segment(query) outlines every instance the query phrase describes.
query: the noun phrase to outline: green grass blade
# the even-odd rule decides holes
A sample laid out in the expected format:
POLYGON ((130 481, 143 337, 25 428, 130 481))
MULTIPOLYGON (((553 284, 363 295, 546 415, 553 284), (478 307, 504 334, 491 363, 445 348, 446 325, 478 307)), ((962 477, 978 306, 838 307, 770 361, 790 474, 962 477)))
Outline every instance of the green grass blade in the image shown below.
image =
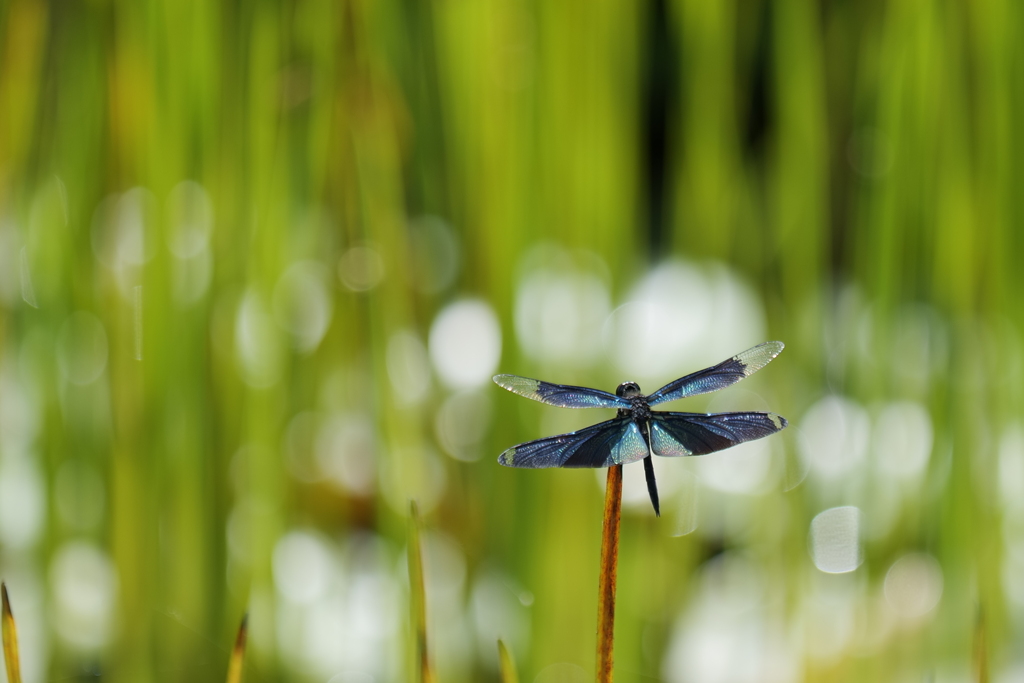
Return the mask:
POLYGON ((241 683, 247 637, 247 614, 242 620, 239 627, 233 649, 230 657, 227 676, 227 683, 241 683))
POLYGON ((974 642, 974 660, 975 680, 979 683, 989 683, 990 679, 988 661, 988 651, 984 613, 979 609, 975 625, 974 642))
POLYGON ((497 642, 499 654, 499 660, 501 679, 501 683, 518 683, 518 676, 514 660, 508 648, 500 638, 497 642))
POLYGON ((4 657, 8 683, 21 683, 20 668, 16 626, 10 605, 7 589, 5 584, 0 583, 0 593, 2 593, 2 637, 4 657))
POLYGON ((415 631, 415 667, 418 672, 416 679, 424 683, 433 683, 435 679, 429 657, 426 620, 426 601, 423 571, 419 513, 415 501, 410 501, 410 523, 408 553, 408 564, 410 587, 410 603, 412 624, 415 631))

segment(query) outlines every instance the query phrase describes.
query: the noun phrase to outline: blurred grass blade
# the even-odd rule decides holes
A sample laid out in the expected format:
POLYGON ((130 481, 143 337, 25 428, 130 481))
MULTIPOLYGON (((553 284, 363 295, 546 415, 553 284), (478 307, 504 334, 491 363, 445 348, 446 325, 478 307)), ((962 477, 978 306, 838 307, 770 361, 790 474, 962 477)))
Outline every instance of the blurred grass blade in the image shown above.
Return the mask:
POLYGON ((988 658, 986 632, 984 616, 984 612, 979 608, 975 626, 974 643, 974 648, 975 668, 976 675, 975 679, 977 683, 989 683, 988 658))
POLYGON ((597 644, 597 683, 611 683, 613 676, 615 597, 617 577, 617 564, 622 486, 622 465, 616 465, 608 469, 604 514, 599 587, 599 606, 597 644))
POLYGON ((502 640, 498 639, 498 644, 500 671, 502 683, 518 683, 518 677, 514 661, 509 650, 502 640))
POLYGON ((238 630, 234 646, 230 657, 227 676, 227 683, 241 683, 245 649, 247 638, 247 622, 248 616, 246 615, 242 620, 238 630))
POLYGON ((426 604, 420 536, 420 523, 417 504, 410 500, 410 524, 408 550, 408 564, 410 587, 410 603, 412 624, 415 631, 416 664, 419 674, 416 679, 424 683, 431 683, 435 680, 429 659, 426 628, 426 604))
POLYGON ((19 657, 16 627, 10 605, 6 584, 0 583, 0 593, 2 593, 2 637, 4 657, 8 683, 21 683, 19 657))

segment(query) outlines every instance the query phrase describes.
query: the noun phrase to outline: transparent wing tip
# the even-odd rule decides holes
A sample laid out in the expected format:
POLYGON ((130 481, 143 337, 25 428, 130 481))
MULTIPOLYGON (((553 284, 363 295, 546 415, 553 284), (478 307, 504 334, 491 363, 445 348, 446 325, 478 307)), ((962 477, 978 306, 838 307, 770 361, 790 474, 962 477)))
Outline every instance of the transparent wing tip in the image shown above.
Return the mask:
POLYGON ((524 378, 509 374, 499 374, 492 377, 492 381, 499 386, 512 391, 517 384, 521 384, 524 378))

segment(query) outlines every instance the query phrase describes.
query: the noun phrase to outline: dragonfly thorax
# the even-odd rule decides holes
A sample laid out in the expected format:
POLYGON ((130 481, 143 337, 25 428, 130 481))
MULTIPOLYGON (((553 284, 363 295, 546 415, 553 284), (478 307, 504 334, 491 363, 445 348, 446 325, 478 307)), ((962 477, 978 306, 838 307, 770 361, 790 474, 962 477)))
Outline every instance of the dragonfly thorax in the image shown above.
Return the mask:
POLYGON ((646 420, 650 418, 651 414, 647 398, 641 391, 638 385, 633 382, 624 382, 617 387, 616 391, 616 395, 629 400, 631 404, 631 409, 620 408, 618 414, 620 417, 629 416, 636 420, 646 420))

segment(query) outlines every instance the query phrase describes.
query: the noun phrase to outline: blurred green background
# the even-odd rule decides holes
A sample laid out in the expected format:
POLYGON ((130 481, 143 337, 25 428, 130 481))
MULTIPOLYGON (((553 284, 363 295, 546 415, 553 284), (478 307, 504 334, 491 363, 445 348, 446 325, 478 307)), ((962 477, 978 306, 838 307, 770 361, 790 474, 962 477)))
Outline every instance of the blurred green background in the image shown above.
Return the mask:
POLYGON ((771 338, 788 349, 760 374, 724 392, 672 405, 677 410, 773 409, 791 420, 782 435, 703 458, 657 461, 664 516, 653 517, 638 465, 626 468, 616 647, 618 680, 679 682, 1024 680, 1024 442, 1021 347, 1024 155, 1024 6, 1011 0, 534 2, 369 0, 229 3, 184 0, 0 1, 0 6, 0 571, 11 592, 28 680, 219 681, 242 613, 252 628, 246 680, 375 683, 407 680, 412 668, 405 549, 410 497, 424 514, 429 634, 440 682, 497 681, 497 637, 509 643, 524 681, 555 683, 592 680, 603 472, 506 470, 494 460, 509 445, 609 418, 605 411, 565 411, 519 399, 489 383, 496 371, 609 389, 629 378, 648 390, 771 338))

